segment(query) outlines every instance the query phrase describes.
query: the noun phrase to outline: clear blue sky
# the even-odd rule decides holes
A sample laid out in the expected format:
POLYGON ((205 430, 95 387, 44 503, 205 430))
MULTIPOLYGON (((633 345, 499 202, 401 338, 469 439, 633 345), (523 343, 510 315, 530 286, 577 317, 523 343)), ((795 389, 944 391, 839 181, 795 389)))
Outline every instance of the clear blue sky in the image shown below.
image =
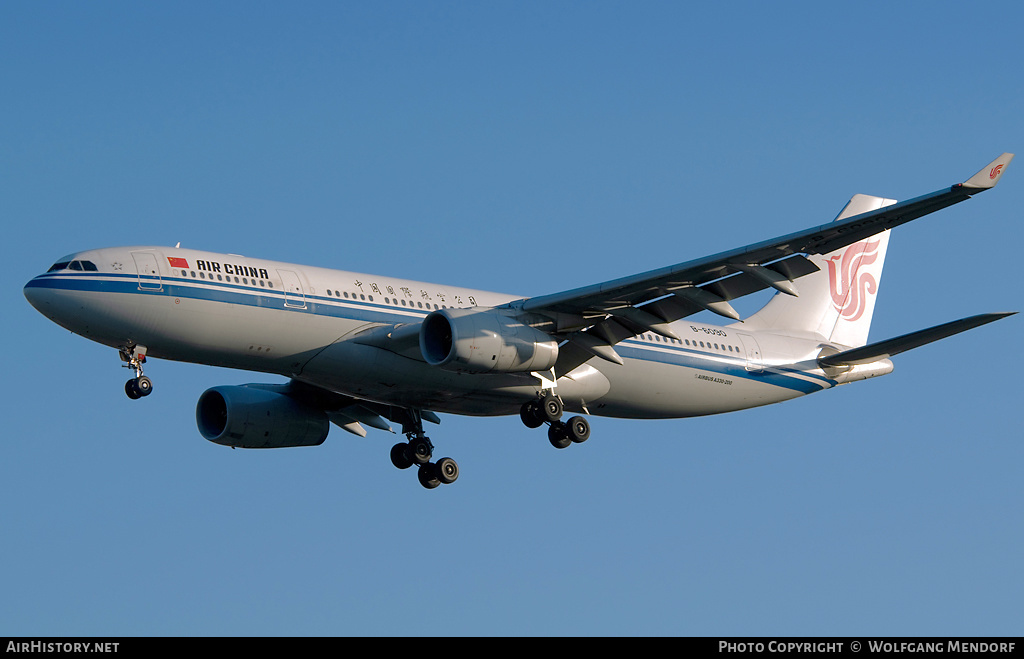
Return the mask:
MULTIPOLYGON (((208 386, 280 379, 195 365, 151 361, 154 396, 129 402, 117 352, 63 331, 26 304, 22 285, 65 253, 103 245, 172 244, 531 295, 549 293, 686 260, 829 221, 855 192, 905 199, 963 180, 1004 151, 1024 151, 1024 85, 1020 3, 770 3, 444 2, 166 3, 13 1, 0 4, 0 202, 5 229, 3 431, 0 443, 0 635, 605 635, 1019 635, 1023 632, 1021 315, 901 356, 892 375, 776 406, 724 416, 674 421, 593 420, 590 442, 559 452, 515 419, 444 418, 432 439, 463 471, 457 484, 430 492, 388 462, 394 437, 374 430, 365 440, 335 430, 321 448, 236 452, 204 441, 194 427, 194 402, 208 386)), ((898 230, 891 241, 871 338, 881 339, 975 313, 1024 309, 1020 265, 1024 162, 1014 162, 998 189, 898 230)))

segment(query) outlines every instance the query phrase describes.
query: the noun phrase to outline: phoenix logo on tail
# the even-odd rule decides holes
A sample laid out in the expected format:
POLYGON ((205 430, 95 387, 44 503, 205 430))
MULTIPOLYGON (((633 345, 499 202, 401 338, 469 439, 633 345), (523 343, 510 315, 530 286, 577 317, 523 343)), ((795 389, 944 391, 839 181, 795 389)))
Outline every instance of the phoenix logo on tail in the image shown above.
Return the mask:
POLYGON ((866 309, 867 297, 877 292, 877 280, 866 268, 878 259, 879 240, 873 241, 863 241, 850 246, 840 255, 831 256, 827 262, 830 281, 830 291, 835 309, 848 321, 857 321, 866 309))

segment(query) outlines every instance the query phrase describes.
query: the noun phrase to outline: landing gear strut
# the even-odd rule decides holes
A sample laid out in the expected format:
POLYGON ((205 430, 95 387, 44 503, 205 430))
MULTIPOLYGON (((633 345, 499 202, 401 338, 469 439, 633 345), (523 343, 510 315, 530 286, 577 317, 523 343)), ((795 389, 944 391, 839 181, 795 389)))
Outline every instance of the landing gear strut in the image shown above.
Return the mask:
POLYGON ((451 484, 459 477, 459 468, 457 462, 449 457, 441 458, 435 463, 431 462, 433 446, 428 437, 425 436, 422 425, 422 419, 418 411, 411 410, 412 422, 404 427, 408 441, 395 444, 390 451, 391 461, 396 468, 405 469, 417 465, 417 478, 424 488, 433 489, 442 484, 451 484))
POLYGON ((567 422, 560 421, 564 408, 561 400, 554 393, 547 392, 535 399, 527 402, 521 408, 520 413, 521 419, 528 428, 537 428, 545 423, 549 423, 548 434, 549 442, 556 448, 563 449, 574 443, 581 443, 587 440, 590 434, 589 422, 583 416, 574 416, 567 422))
POLYGON ((128 397, 134 400, 152 394, 153 385, 151 380, 143 374, 143 365, 146 360, 146 346, 133 346, 120 349, 120 354, 122 361, 126 362, 125 367, 135 371, 136 377, 125 382, 125 392, 128 397))

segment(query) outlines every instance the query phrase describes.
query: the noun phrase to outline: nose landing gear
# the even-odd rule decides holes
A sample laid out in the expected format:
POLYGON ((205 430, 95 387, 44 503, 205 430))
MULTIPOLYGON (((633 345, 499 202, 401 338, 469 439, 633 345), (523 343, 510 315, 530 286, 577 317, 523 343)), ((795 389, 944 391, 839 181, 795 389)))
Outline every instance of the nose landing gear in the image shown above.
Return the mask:
POLYGON ((125 367, 135 371, 136 377, 128 380, 125 384, 125 392, 128 397, 134 400, 151 394, 153 387, 152 381, 143 374, 143 364, 146 360, 146 347, 137 345, 120 349, 120 355, 125 367))

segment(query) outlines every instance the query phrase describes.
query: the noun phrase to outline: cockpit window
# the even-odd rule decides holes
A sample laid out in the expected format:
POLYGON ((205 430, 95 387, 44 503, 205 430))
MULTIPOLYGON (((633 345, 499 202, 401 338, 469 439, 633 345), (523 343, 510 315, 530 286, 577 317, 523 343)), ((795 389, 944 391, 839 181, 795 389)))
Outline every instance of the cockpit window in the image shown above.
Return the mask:
POLYGON ((57 262, 49 268, 48 272, 53 272, 68 269, 78 271, 87 271, 94 272, 98 271, 97 267, 94 262, 85 260, 76 260, 72 261, 65 261, 57 262))

